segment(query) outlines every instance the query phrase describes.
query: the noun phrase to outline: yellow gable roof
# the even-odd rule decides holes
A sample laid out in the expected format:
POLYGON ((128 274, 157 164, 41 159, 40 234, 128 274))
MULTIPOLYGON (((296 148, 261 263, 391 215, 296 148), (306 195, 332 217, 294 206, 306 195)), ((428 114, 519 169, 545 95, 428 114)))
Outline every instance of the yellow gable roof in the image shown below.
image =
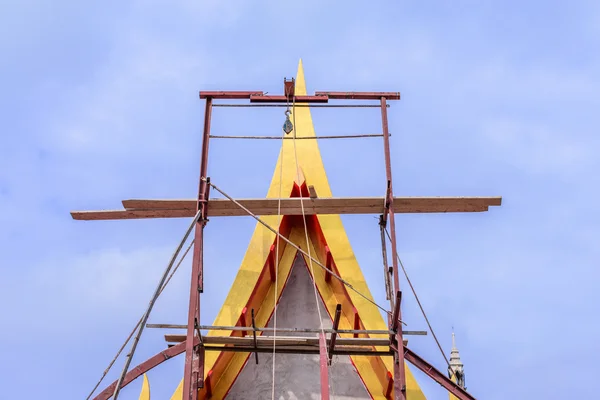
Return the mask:
MULTIPOLYGON (((240 268, 227 297, 213 325, 230 326, 239 325, 243 310, 250 305, 255 309, 257 326, 266 327, 274 308, 275 283, 267 278, 266 264, 272 247, 275 242, 275 235, 261 224, 257 224, 240 268)), ((307 246, 302 218, 285 218, 279 231, 294 243, 317 258, 321 263, 326 264, 324 243, 328 247, 336 269, 340 276, 372 301, 372 296, 353 252, 339 215, 319 215, 314 217, 318 222, 309 225, 309 242, 307 246)), ((318 145, 317 140, 282 140, 282 146, 267 197, 272 198, 286 197, 303 185, 313 185, 319 197, 332 197, 318 145)), ((314 267, 314 280, 329 314, 333 316, 337 304, 342 304, 343 308, 339 327, 351 330, 354 326, 355 310, 360 318, 361 329, 384 330, 388 328, 378 309, 368 301, 351 291, 346 291, 337 280, 325 281, 325 272, 320 268, 314 267)), ((205 352, 205 377, 209 372, 213 399, 223 399, 248 359, 248 353, 205 352)), ((387 387, 388 371, 393 373, 393 357, 378 357, 352 356, 352 361, 371 396, 375 399, 385 399, 384 393, 387 387)), ((316 136, 309 107, 296 107, 290 117, 294 123, 295 137, 309 137, 316 136)), ((297 252, 294 248, 280 241, 277 294, 281 293, 297 252)), ((407 365, 406 370, 407 396, 412 400, 426 399, 407 365)), ((295 84, 295 95, 306 95, 306 86, 302 63, 300 59, 295 84)), ((261 219, 271 226, 276 227, 280 221, 278 216, 265 216, 261 219)), ((180 400, 182 396, 182 381, 171 399, 180 400)), ((209 335, 232 335, 230 331, 212 331, 209 335)), ((199 398, 204 398, 206 391, 202 389, 199 398)))

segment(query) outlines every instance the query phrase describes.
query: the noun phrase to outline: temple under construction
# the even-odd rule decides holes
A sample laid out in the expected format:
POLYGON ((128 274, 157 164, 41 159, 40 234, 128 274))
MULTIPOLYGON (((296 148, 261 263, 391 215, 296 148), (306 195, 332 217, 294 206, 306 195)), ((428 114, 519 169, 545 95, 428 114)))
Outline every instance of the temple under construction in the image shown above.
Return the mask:
POLYGON ((182 353, 185 358, 183 377, 172 396, 172 400, 223 399, 401 399, 417 400, 425 398, 410 368, 417 368, 448 390, 450 398, 475 399, 465 388, 465 375, 455 342, 442 370, 436 368, 409 348, 405 337, 434 332, 403 330, 401 276, 405 272, 398 256, 395 229, 395 213, 482 212, 501 204, 501 197, 396 197, 393 190, 388 121, 389 102, 400 100, 399 92, 318 92, 308 95, 301 61, 295 79, 284 79, 283 95, 268 95, 262 92, 222 91, 200 92, 205 108, 198 197, 194 199, 154 200, 123 200, 123 210, 83 211, 71 212, 75 220, 97 220, 155 218, 190 218, 191 224, 160 280, 147 308, 124 347, 130 342, 124 365, 118 379, 95 395, 94 400, 117 398, 123 388, 139 377, 144 377, 140 400, 150 400, 149 384, 145 372, 182 353), (281 139, 281 149, 266 199, 235 199, 209 178, 208 161, 210 140, 223 137, 211 134, 211 114, 214 107, 227 106, 220 101, 234 98, 236 106, 287 108, 281 136, 257 138, 281 139), (205 325, 200 313, 200 299, 204 288, 203 238, 209 217, 245 216, 255 219, 257 223, 237 275, 213 325, 205 325), (369 136, 382 139, 385 168, 385 197, 341 198, 332 195, 318 146, 318 139, 363 138, 369 136), (340 214, 374 214, 379 216, 383 273, 387 302, 378 305, 369 290, 342 223, 340 214), (382 133, 367 135, 316 136, 311 116, 312 106, 325 107, 375 107, 381 109, 382 133), (154 303, 187 252, 179 256, 187 241, 192 249, 188 323, 180 325, 147 324, 154 303), (143 331, 147 328, 182 329, 182 334, 165 334, 166 348, 133 368, 131 361, 143 331))

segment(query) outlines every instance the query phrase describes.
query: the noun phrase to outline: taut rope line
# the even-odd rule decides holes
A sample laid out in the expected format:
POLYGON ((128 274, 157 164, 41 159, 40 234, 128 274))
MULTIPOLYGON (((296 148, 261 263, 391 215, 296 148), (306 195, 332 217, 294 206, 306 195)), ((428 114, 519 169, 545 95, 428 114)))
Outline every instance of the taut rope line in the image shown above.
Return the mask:
MULTIPOLYGON (((316 278, 313 265, 313 258, 311 255, 310 244, 308 232, 302 192, 301 187, 299 187, 300 191, 300 200, 302 216, 309 263, 311 273, 313 280, 313 285, 317 310, 321 332, 324 338, 325 334, 322 317, 319 305, 319 300, 317 290, 316 278)), ((300 172, 297 151, 296 138, 297 134, 295 115, 295 97, 294 97, 292 109, 294 110, 292 115, 294 128, 293 135, 294 133, 293 140, 294 152, 298 183, 300 184, 300 172)), ((325 346, 326 357, 329 358, 328 347, 325 346)))

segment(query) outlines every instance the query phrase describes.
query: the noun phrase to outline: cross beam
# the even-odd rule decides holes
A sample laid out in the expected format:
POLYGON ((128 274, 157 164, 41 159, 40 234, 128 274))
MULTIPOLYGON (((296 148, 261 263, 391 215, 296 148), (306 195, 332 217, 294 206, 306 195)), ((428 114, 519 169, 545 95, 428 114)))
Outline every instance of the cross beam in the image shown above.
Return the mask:
MULTIPOLYGON (((159 218, 175 218, 192 217, 196 214, 197 200, 191 199, 155 200, 133 199, 123 201, 124 210, 72 211, 71 214, 74 220, 107 220, 130 219, 159 218)), ((487 212, 491 206, 500 206, 502 201, 501 197, 394 197, 394 213, 436 213, 459 212, 487 212)), ((385 212, 385 197, 371 197, 365 198, 351 197, 349 198, 302 198, 305 215, 324 214, 381 214, 385 212)), ((207 217, 236 216, 246 216, 247 212, 227 199, 208 199, 207 217)), ((277 215, 279 199, 239 199, 238 202, 256 215, 277 215)), ((281 215, 302 215, 301 198, 283 198, 281 202, 281 215)))
MULTIPOLYGON (((293 96, 296 102, 313 103, 321 103, 326 102, 330 99, 343 100, 379 100, 386 97, 389 100, 400 100, 400 92, 337 92, 317 91, 314 96, 293 96)), ((262 91, 200 91, 199 94, 200 99, 248 99, 252 102, 286 102, 290 100, 289 96, 283 95, 274 96, 272 95, 268 96, 262 91)))
MULTIPOLYGON (((305 346, 318 348, 319 344, 319 337, 315 336, 257 336, 256 341, 252 335, 242 337, 238 336, 214 336, 202 335, 202 342, 206 345, 230 345, 253 346, 255 342, 257 347, 273 349, 273 342, 276 341, 276 346, 305 346)), ((369 337, 361 338, 345 338, 337 337, 333 340, 330 338, 325 340, 330 345, 333 341, 334 348, 331 350, 335 350, 335 346, 389 346, 390 342, 389 338, 373 338, 369 337)), ((178 334, 164 334, 165 341, 171 343, 179 343, 186 340, 186 335, 178 334)), ((253 328, 248 328, 251 332, 253 328)))
MULTIPOLYGON (((284 328, 280 327, 276 328, 262 327, 257 327, 250 329, 246 326, 231 326, 199 325, 197 330, 234 331, 242 331, 244 335, 247 331, 252 330, 259 332, 275 332, 302 333, 318 333, 323 332, 327 333, 348 334, 356 335, 360 334, 373 335, 392 334, 395 332, 390 330, 345 329, 313 328, 284 328)), ((146 328, 175 329, 187 329, 187 325, 179 324, 147 324, 146 328)), ((403 335, 418 335, 423 336, 427 335, 427 331, 412 331, 403 330, 403 335)))

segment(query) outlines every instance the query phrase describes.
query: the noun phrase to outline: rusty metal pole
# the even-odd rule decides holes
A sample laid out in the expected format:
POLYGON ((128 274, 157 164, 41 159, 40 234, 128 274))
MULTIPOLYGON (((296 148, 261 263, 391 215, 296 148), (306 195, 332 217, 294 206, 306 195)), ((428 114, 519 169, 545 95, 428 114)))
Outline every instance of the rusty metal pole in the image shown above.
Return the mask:
POLYGON ((382 247, 382 252, 384 275, 384 282, 386 293, 386 298, 390 303, 390 309, 393 309, 394 304, 393 303, 392 290, 391 285, 391 281, 390 277, 394 270, 388 266, 387 255, 387 250, 385 232, 385 225, 384 216, 381 214, 379 223, 380 227, 380 232, 382 247))
MULTIPOLYGON (((389 135, 386 97, 381 97, 381 108, 384 148, 386 175, 388 183, 388 197, 387 201, 389 202, 388 215, 391 239, 391 246, 393 265, 393 275, 394 293, 400 292, 398 264, 397 257, 397 247, 395 231, 395 221, 393 199, 392 174, 389 135)), ((396 400, 406 400, 406 383, 403 344, 402 329, 398 328, 395 336, 397 343, 397 357, 394 366, 394 396, 396 400)), ((401 311, 398 314, 398 319, 402 320, 401 311)), ((390 322, 394 324, 395 320, 390 322)))
POLYGON ((200 294, 203 290, 203 229, 206 222, 206 210, 208 203, 206 198, 208 185, 206 181, 208 164, 208 154, 212 106, 212 98, 207 98, 206 103, 203 136, 201 159, 199 190, 197 209, 202 211, 202 216, 196 224, 195 233, 190 295, 186 342, 183 395, 183 400, 196 400, 198 395, 198 389, 202 384, 203 377, 198 374, 204 369, 199 367, 200 357, 195 357, 194 341, 195 327, 200 324, 200 294))
POLYGON ((321 400, 330 400, 329 391, 328 365, 327 346, 325 334, 321 332, 319 335, 320 361, 320 374, 321 396, 321 400))
POLYGON ((450 393, 460 400, 475 400, 475 397, 469 393, 467 391, 434 367, 418 355, 406 347, 404 350, 406 359, 415 366, 439 384, 443 387, 450 393))
POLYGON ((197 212, 193 220, 180 243, 174 253, 158 284, 146 310, 137 327, 137 333, 133 340, 129 353, 127 354, 125 364, 119 378, 116 382, 113 394, 113 399, 117 400, 121 389, 121 385, 126 376, 128 370, 143 331, 146 326, 146 323, 157 300, 165 286, 165 282, 183 246, 187 240, 197 222, 201 217, 201 213, 197 212))

